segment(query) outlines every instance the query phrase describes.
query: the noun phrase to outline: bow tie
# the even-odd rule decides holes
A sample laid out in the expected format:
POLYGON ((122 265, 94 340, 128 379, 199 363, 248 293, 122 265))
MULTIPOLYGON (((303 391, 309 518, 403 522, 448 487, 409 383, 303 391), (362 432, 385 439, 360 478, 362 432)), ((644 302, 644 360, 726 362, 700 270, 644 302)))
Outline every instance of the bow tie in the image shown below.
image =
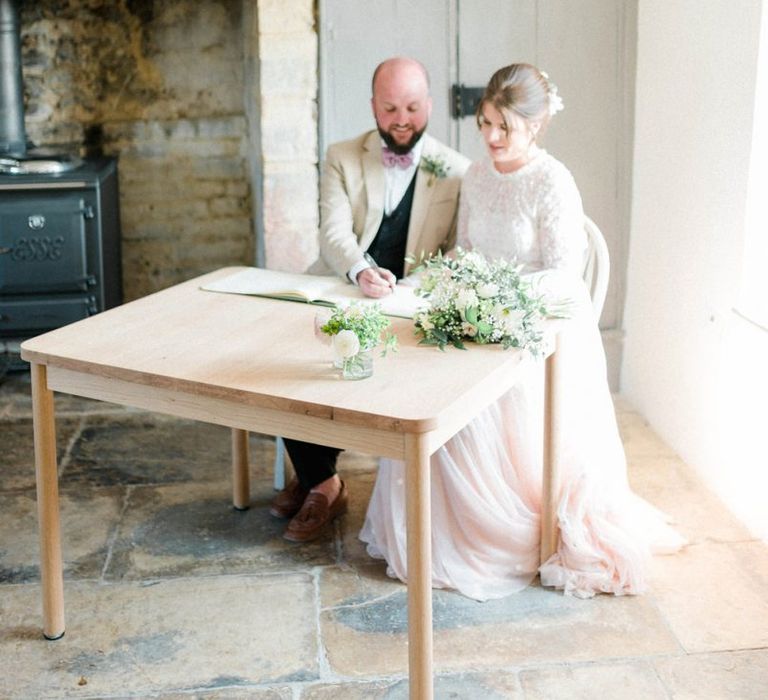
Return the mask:
POLYGON ((397 167, 401 169, 407 169, 413 164, 413 156, 411 152, 404 154, 397 154, 387 147, 386 146, 382 148, 382 160, 385 167, 397 167))

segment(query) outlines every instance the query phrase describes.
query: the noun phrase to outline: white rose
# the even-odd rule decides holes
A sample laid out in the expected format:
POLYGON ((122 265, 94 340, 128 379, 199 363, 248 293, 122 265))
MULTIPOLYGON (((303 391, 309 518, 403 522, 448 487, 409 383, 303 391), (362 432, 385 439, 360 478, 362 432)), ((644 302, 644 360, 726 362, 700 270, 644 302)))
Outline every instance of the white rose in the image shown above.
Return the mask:
POLYGON ((509 310, 504 313, 503 322, 507 333, 511 335, 516 333, 520 328, 520 326, 525 316, 525 312, 518 310, 509 310))
POLYGON ((427 316, 422 316, 420 319, 420 324, 424 331, 428 331, 434 329, 434 323, 431 322, 427 316))
POLYGON ((342 330, 333 337, 333 346, 335 354, 339 357, 344 359, 349 358, 357 354, 360 349, 360 342, 355 332, 350 330, 342 330))
POLYGON ((455 305, 460 312, 468 307, 476 306, 478 303, 477 295, 473 289, 460 289, 457 295, 455 305))
POLYGON ((499 290, 498 286, 494 283, 486 283, 477 287, 477 293, 479 297, 485 299, 489 299, 494 297, 498 295, 499 290))
POLYGON ((469 337, 474 337, 477 333, 477 328, 473 324, 466 322, 462 322, 461 328, 463 334, 469 337))

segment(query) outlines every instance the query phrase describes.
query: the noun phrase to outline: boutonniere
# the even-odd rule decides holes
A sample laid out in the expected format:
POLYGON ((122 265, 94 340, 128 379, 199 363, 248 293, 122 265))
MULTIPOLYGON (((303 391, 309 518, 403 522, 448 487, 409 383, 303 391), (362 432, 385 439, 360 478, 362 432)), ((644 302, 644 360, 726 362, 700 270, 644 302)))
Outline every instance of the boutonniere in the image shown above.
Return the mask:
POLYGON ((427 184, 430 188, 436 179, 441 179, 446 177, 450 168, 446 164, 445 160, 439 156, 421 156, 420 168, 430 175, 427 184))

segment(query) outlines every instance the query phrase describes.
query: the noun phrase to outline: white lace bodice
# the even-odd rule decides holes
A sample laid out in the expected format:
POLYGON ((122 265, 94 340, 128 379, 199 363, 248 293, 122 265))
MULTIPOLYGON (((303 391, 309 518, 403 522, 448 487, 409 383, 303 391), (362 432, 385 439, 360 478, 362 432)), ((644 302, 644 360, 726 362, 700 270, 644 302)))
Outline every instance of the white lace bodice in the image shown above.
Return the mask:
POLYGON ((535 158, 522 168, 512 173, 503 174, 496 171, 489 158, 473 163, 463 179, 460 202, 457 244, 466 249, 476 248, 490 258, 514 258, 525 266, 525 272, 553 269, 567 270, 581 276, 587 242, 584 227, 584 214, 580 195, 570 171, 558 160, 542 149, 535 158))

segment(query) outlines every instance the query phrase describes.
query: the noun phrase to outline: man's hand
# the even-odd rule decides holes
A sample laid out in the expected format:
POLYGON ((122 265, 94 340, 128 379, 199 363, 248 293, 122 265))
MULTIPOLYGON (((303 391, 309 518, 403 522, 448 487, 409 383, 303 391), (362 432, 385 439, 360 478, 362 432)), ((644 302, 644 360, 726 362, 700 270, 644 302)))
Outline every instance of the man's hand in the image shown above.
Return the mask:
POLYGON ((378 298, 391 294, 396 284, 396 278, 389 270, 382 268, 378 268, 378 272, 372 268, 366 268, 357 274, 357 282, 361 290, 367 297, 378 298))

